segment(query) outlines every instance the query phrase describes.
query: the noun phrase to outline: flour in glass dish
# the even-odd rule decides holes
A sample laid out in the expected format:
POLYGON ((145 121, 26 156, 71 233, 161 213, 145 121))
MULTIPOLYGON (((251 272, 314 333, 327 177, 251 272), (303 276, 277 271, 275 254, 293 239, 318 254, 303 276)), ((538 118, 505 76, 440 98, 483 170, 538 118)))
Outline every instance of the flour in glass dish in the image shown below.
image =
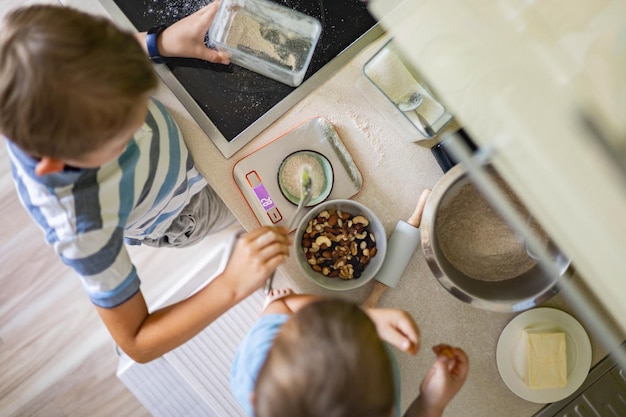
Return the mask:
POLYGON ((304 65, 311 43, 295 33, 278 26, 262 22, 242 9, 234 15, 225 43, 233 47, 267 59, 281 66, 295 70, 300 70, 304 65))
MULTIPOLYGON (((366 65, 365 71, 368 77, 379 90, 392 102, 396 105, 400 103, 405 102, 412 93, 417 92, 421 94, 424 98, 423 102, 419 107, 419 112, 425 119, 434 123, 444 112, 443 106, 439 103, 424 89, 405 65, 400 56, 395 52, 391 44, 389 44, 377 53, 366 65)), ((412 113, 407 111, 407 115, 412 113)))

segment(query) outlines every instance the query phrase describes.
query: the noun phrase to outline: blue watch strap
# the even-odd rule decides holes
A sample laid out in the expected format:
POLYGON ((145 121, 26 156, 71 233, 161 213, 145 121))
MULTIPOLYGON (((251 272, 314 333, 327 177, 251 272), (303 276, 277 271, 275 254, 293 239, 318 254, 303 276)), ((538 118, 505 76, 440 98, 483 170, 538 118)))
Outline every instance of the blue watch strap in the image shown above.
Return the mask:
POLYGON ((155 63, 164 63, 164 58, 160 54, 158 48, 157 42, 158 38, 161 34, 167 27, 167 25, 161 25, 150 28, 147 32, 146 37, 146 43, 149 56, 151 60, 155 63))

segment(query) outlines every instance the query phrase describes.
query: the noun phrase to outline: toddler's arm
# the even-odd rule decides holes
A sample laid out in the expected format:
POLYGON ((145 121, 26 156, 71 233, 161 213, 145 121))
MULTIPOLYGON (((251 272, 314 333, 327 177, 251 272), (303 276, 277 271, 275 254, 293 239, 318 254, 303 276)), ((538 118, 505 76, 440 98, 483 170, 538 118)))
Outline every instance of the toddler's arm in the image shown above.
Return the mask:
POLYGON ((436 355, 435 362, 422 382, 420 389, 420 394, 411 405, 403 417, 442 417, 445 408, 462 387, 466 379, 468 371, 468 358, 466 354, 462 349, 443 344, 432 347, 436 355))
POLYGON ((406 311, 395 309, 365 308, 365 312, 375 324, 377 332, 381 339, 401 350, 410 354, 417 354, 420 345, 419 338, 419 328, 411 316, 406 311))
MULTIPOLYGON (((382 339, 401 350, 410 354, 416 354, 419 349, 419 330, 417 325, 409 314, 405 311, 397 309, 387 309, 369 308, 364 310, 374 323, 378 334, 382 339)), ((306 294, 295 294, 291 293, 287 295, 277 294, 276 299, 267 304, 263 310, 262 315, 271 314, 292 314, 308 304, 322 299, 322 297, 306 294)), ((273 290, 276 291, 285 291, 283 290, 273 290)))

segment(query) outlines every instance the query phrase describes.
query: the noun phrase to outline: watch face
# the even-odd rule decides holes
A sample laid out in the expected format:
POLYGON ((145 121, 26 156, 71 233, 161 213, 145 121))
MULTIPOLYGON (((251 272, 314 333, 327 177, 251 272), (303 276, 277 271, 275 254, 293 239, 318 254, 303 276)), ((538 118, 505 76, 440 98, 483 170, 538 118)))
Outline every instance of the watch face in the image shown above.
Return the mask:
POLYGON ((148 32, 150 34, 154 34, 157 36, 164 30, 167 28, 167 25, 163 24, 162 25, 156 26, 149 29, 148 32))

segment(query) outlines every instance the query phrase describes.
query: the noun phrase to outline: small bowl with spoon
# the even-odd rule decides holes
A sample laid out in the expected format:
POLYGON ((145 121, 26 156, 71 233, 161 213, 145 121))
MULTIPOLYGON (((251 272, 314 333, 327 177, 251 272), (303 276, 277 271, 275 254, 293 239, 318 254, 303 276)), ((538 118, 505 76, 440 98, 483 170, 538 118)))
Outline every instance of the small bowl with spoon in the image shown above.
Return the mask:
POLYGON ((332 165, 326 157, 320 153, 312 150, 299 150, 288 155, 282 162, 278 170, 278 182, 279 188, 284 197, 291 203, 297 206, 301 201, 303 167, 307 167, 308 174, 312 182, 311 195, 309 200, 304 207, 312 207, 326 200, 330 194, 332 190, 334 182, 334 175, 332 165))

